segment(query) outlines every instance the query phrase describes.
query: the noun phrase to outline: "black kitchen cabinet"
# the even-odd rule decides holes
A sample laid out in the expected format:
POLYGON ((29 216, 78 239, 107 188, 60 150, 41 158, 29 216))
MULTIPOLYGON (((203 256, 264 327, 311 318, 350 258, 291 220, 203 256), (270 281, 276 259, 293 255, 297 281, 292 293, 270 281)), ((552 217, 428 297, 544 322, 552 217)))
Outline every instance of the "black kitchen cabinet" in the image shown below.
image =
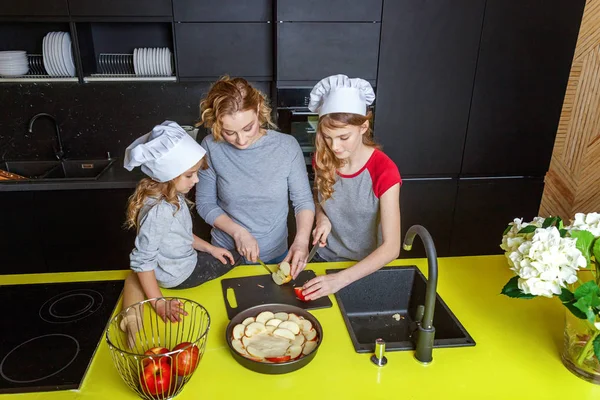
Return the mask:
POLYGON ((375 80, 377 76, 377 64, 379 49, 380 23, 282 23, 278 25, 277 52, 277 81, 318 81, 330 75, 337 74, 345 74, 352 78, 359 77, 368 80, 375 80))
POLYGON ((95 17, 100 16, 104 17, 111 16, 155 17, 164 16, 172 16, 172 5, 171 0, 146 0, 142 1, 136 0, 69 0, 69 7, 72 16, 90 16, 95 17))
POLYGON ((487 0, 471 109, 466 140, 462 170, 463 175, 543 175, 548 169, 583 11, 586 0, 487 0))
POLYGON ((355 22, 360 21, 381 21, 381 13, 383 0, 304 0, 300 1, 296 0, 277 0, 277 21, 320 21, 324 22, 343 21, 355 22))
POLYGON ((0 23, 0 51, 15 50, 24 50, 29 54, 34 54, 43 55, 43 38, 50 32, 67 32, 71 33, 70 27, 68 22, 42 21, 36 22, 14 22, 4 22, 0 23))
POLYGON ((41 243, 44 237, 44 232, 39 230, 37 224, 38 219, 37 208, 39 204, 33 192, 15 192, 13 193, 3 193, 0 197, 0 208, 3 210, 0 214, 0 253, 2 257, 0 264, 0 275, 9 274, 44 273, 48 270, 44 260, 41 243))
POLYGON ((127 201, 133 189, 113 189, 111 190, 71 190, 36 192, 38 210, 40 217, 38 224, 44 256, 49 272, 62 272, 129 269, 129 256, 134 244, 135 230, 126 230, 123 226, 127 201))
POLYGON ((450 252, 452 256, 482 255, 491 254, 501 254, 500 244, 502 240, 502 234, 509 222, 516 218, 521 218, 525 221, 531 221, 538 213, 544 187, 543 177, 538 178, 508 178, 486 179, 460 179, 453 222, 450 252))
POLYGON ((204 0, 200 1, 196 0, 173 0, 174 17, 175 21, 190 22, 248 22, 269 21, 273 21, 273 0, 204 0))
MULTIPOLYGON (((457 179, 404 179, 400 191, 402 241, 404 239, 407 231, 411 226, 416 224, 424 226, 432 236, 436 249, 437 255, 441 257, 448 256, 451 236, 452 218, 455 203, 457 188, 457 179)), ((422 242, 418 237, 414 242, 412 251, 401 250, 400 258, 421 258, 426 256, 422 242)))
POLYGON ((385 1, 381 33, 381 42, 378 75, 374 134, 377 141, 383 145, 386 152, 398 165, 404 176, 456 176, 460 172, 464 140, 467 126, 485 0, 441 0, 433 2, 425 2, 410 0, 385 1))
POLYGON ((265 23, 181 23, 175 25, 178 56, 179 76, 183 78, 207 78, 212 79, 220 77, 226 74, 233 76, 242 76, 250 80, 271 80, 273 75, 273 61, 272 25, 265 23))
POLYGON ((0 3, 0 16, 68 16, 69 14, 67 0, 21 0, 17 1, 11 0, 6 0, 1 2, 0 3))

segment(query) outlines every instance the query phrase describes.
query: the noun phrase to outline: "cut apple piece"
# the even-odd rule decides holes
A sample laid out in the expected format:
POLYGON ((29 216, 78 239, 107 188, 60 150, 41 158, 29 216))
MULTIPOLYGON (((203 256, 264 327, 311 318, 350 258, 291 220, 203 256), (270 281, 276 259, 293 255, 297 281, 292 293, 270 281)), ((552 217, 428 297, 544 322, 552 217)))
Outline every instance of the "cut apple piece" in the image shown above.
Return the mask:
POLYGON ((271 325, 267 325, 269 326, 266 326, 267 333, 271 333, 278 327, 271 325))
POLYGON ((265 355, 263 351, 260 349, 252 345, 251 345, 247 347, 246 350, 250 355, 255 357, 264 358, 265 355))
POLYGON ((248 356, 248 354, 245 349, 241 341, 236 339, 232 341, 232 346, 236 352, 237 351, 240 354, 244 356, 248 356))
POLYGON ((266 332, 266 328, 264 324, 260 322, 253 322, 245 327, 245 331, 244 332, 245 336, 250 337, 261 333, 266 332))
POLYGON ((297 334, 292 344, 292 346, 302 346, 306 340, 303 334, 299 334, 298 336, 297 334))
POLYGON ((273 326, 277 327, 279 325, 283 322, 282 320, 275 318, 273 318, 269 320, 264 324, 267 326, 273 326))
POLYGON ((288 314, 284 312, 279 312, 274 314, 274 318, 278 319, 282 321, 287 321, 288 319, 288 314))
POLYGON ((273 272, 272 274, 272 278, 274 282, 278 285, 283 285, 284 283, 284 277, 281 277, 277 272, 273 272))
POLYGON ((311 353, 316 348, 317 344, 317 342, 315 341, 308 341, 310 342, 306 342, 303 348, 302 353, 302 354, 307 355, 311 353))
POLYGON ((299 345, 293 345, 288 349, 288 353, 291 359, 295 359, 299 357, 302 353, 303 348, 299 345))
POLYGON ((234 327, 233 331, 233 335, 234 339, 241 340, 241 339, 244 335, 244 334, 246 327, 246 326, 242 324, 238 324, 234 327))
POLYGON ((280 323, 278 327, 282 329, 286 329, 290 331, 295 335, 299 334, 300 332, 300 325, 293 321, 285 321, 281 323, 280 323))
POLYGON ((315 329, 313 329, 311 330, 303 333, 307 341, 315 341, 317 338, 317 333, 315 329))
POLYGON ((289 355, 284 355, 286 356, 270 357, 266 357, 265 360, 275 363, 280 363, 289 361, 291 358, 291 356, 289 355))
POLYGON ((311 330, 312 328, 312 324, 309 320, 305 319, 301 319, 299 324, 301 329, 303 332, 307 332, 311 330))
POLYGON ((249 323, 255 322, 255 318, 253 317, 249 317, 245 319, 244 319, 242 323, 242 325, 246 325, 244 326, 251 324, 249 323))
POLYGON ((288 339, 288 340, 293 341, 295 338, 295 334, 289 330, 287 329, 278 328, 273 331, 273 335, 288 339))
POLYGON ((288 316, 288 320, 291 321, 296 322, 294 323, 300 324, 301 319, 295 314, 293 313, 289 313, 288 316))
POLYGON ((285 276, 289 276, 291 272, 291 267, 289 263, 285 261, 284 261, 279 264, 279 269, 284 275, 285 276))
POLYGON ((244 347, 246 348, 251 344, 252 340, 250 337, 244 336, 243 336, 241 340, 244 347))
POLYGON ((269 320, 274 318, 274 314, 272 312, 268 311, 264 311, 259 314, 258 315, 256 318, 256 322, 262 323, 264 324, 269 320))

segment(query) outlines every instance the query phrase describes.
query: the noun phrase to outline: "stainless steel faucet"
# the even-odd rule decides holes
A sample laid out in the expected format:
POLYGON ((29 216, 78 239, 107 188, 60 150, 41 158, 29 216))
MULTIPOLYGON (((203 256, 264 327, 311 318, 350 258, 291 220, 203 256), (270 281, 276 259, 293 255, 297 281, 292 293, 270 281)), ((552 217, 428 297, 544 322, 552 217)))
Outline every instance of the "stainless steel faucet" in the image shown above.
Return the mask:
POLYGON ((61 137, 60 133, 60 129, 55 117, 53 115, 46 113, 39 113, 34 116, 30 119, 29 125, 28 132, 33 134, 33 126, 36 120, 41 117, 46 117, 50 119, 54 122, 55 127, 55 131, 58 144, 58 150, 54 148, 55 155, 58 160, 62 160, 64 158, 64 154, 61 137))
POLYGON ((436 299, 438 269, 437 262, 437 255, 434 243, 432 238, 428 231, 421 225, 413 225, 408 230, 405 237, 403 248, 408 251, 412 250, 412 246, 415 235, 419 235, 424 245, 428 262, 428 275, 425 302, 425 304, 422 316, 417 316, 418 335, 417 339, 415 357, 420 363, 430 363, 433 359, 432 355, 435 333, 435 328, 433 325, 433 318, 436 299))

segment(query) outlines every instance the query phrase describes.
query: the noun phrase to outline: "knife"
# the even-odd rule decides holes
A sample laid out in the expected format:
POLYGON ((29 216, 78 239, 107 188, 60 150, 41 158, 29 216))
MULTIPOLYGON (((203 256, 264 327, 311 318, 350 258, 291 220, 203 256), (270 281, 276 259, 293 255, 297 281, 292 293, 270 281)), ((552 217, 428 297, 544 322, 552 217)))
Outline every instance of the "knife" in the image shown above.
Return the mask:
POLYGON ((314 245, 309 254, 306 262, 309 263, 311 261, 319 247, 318 243, 314 245))
POLYGON ((259 258, 257 258, 257 261, 267 270, 269 274, 272 274, 272 272, 268 266, 259 258))

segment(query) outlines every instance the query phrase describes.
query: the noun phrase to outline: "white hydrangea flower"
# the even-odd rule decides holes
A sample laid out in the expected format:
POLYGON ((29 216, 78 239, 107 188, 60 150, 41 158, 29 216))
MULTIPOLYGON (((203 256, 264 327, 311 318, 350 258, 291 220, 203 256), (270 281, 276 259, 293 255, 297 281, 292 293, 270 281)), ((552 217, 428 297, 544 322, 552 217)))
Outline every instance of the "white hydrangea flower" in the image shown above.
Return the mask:
POLYGON ((534 233, 524 234, 517 234, 521 229, 530 225, 533 225, 540 229, 545 219, 540 217, 535 217, 533 221, 528 223, 523 223, 523 219, 515 218, 510 224, 512 227, 503 237, 500 247, 504 250, 507 257, 508 262, 511 267, 514 267, 514 261, 507 255, 517 250, 521 244, 533 237, 534 233))
POLYGON ((593 234, 596 237, 600 237, 600 213, 595 212, 587 214, 581 213, 576 213, 573 221, 571 226, 567 227, 568 230, 586 230, 593 234))
MULTIPOLYGON (((577 281, 577 272, 579 268, 586 267, 587 261, 576 247, 576 238, 562 238, 558 229, 553 226, 546 228, 538 227, 529 239, 523 239, 518 246, 508 247, 508 237, 505 244, 508 250, 505 254, 513 271, 519 276, 518 286, 524 293, 539 296, 551 297, 562 293, 560 288, 577 281)), ((516 220, 512 228, 519 224, 516 220)), ((542 222, 535 221, 534 226, 539 222, 540 227, 542 222)))

